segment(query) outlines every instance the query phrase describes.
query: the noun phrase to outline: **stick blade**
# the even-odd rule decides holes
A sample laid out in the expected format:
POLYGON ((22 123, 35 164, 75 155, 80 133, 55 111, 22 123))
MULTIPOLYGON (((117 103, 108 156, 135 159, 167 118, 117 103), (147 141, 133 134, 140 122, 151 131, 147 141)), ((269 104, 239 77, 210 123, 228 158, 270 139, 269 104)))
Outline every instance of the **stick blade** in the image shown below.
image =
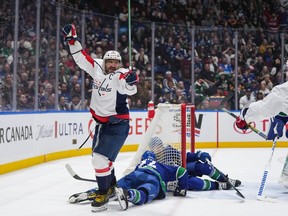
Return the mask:
POLYGON ((263 195, 261 196, 257 196, 257 200, 265 202, 274 203, 275 203, 278 201, 274 198, 269 197, 267 196, 263 195))
POLYGON ((66 169, 72 177, 76 176, 77 175, 74 171, 70 165, 71 164, 65 164, 66 169))

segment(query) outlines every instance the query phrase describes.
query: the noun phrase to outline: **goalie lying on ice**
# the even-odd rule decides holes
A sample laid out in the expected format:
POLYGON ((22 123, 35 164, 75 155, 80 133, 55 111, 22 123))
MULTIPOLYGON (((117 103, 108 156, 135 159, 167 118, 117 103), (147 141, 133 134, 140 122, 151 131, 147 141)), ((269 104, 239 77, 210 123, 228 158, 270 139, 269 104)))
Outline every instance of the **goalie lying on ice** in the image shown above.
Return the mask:
MULTIPOLYGON (((186 168, 189 176, 188 179, 188 190, 195 190, 199 191, 204 190, 230 189, 232 187, 227 183, 227 179, 233 184, 233 186, 237 187, 241 185, 241 181, 239 180, 230 179, 224 174, 216 169, 211 165, 206 162, 207 158, 211 162, 212 160, 211 156, 207 152, 197 151, 196 153, 188 152, 186 154, 186 168), (210 177, 210 179, 204 178, 199 178, 204 175, 210 177)), ((149 142, 149 149, 155 153, 157 161, 165 164, 174 165, 181 165, 181 156, 180 152, 176 149, 169 145, 165 145, 159 137, 152 137, 149 142)))
MULTIPOLYGON (((141 205, 150 202, 155 199, 164 199, 166 195, 165 194, 167 190, 173 192, 175 196, 186 196, 186 190, 227 190, 232 187, 226 182, 223 180, 227 179, 223 174, 207 163, 202 162, 197 160, 205 160, 211 158, 209 154, 204 152, 191 153, 189 156, 190 163, 188 172, 182 167, 174 164, 173 166, 164 164, 156 161, 156 154, 151 151, 147 151, 142 155, 141 162, 136 167, 134 171, 118 180, 118 187, 124 189, 123 194, 126 196, 127 200, 136 205, 141 205), (213 178, 224 181, 223 182, 217 181, 213 181, 206 179, 200 179, 197 175, 202 176, 207 172, 213 178)), ((73 194, 69 199, 70 204, 94 199, 97 189, 96 187, 85 192, 73 194)), ((230 179, 230 182, 237 187, 242 183, 238 180, 230 179)), ((115 194, 111 194, 110 200, 114 199, 115 194)), ((176 149, 173 150, 179 153, 176 149)))
MULTIPOLYGON (((117 188, 121 191, 122 198, 124 196, 127 202, 122 202, 118 199, 121 206, 124 210, 128 208, 128 201, 136 205, 140 205, 148 203, 155 199, 164 199, 166 196, 166 186, 169 181, 176 181, 178 182, 177 186, 174 191, 174 196, 186 196, 188 176, 186 169, 180 166, 171 166, 160 163, 156 161, 156 157, 154 153, 150 151, 146 151, 142 156, 142 160, 136 167, 134 171, 118 180, 118 184, 117 188)), ((76 203, 81 202, 87 200, 93 200, 96 195, 97 188, 81 193, 73 194, 69 199, 69 203, 76 203)), ((111 200, 114 194, 110 196, 111 200)))

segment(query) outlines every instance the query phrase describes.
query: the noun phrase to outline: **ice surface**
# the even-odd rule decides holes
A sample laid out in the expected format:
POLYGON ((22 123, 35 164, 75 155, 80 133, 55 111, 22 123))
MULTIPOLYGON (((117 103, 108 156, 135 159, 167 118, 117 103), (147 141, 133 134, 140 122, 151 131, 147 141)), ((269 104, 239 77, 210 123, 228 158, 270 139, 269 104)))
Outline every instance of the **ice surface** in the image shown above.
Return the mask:
MULTIPOLYGON (((275 198, 276 203, 263 202, 256 199, 258 190, 264 170, 265 165, 268 161, 271 151, 269 148, 252 148, 246 149, 234 148, 232 149, 201 149, 208 152, 212 155, 212 161, 216 167, 225 173, 228 173, 231 178, 236 178, 241 180, 243 185, 239 189, 246 198, 244 202, 239 198, 234 190, 224 191, 213 191, 197 192, 189 191, 186 197, 175 197, 171 194, 168 194, 166 199, 154 201, 146 205, 140 206, 136 206, 130 205, 128 210, 122 211, 117 202, 113 201, 109 203, 109 210, 102 212, 92 213, 90 203, 71 204, 67 203, 68 196, 78 192, 84 191, 93 187, 95 183, 80 181, 73 179, 65 169, 65 164, 69 163, 78 175, 87 178, 94 178, 90 156, 83 156, 59 160, 50 162, 6 174, 0 176, 0 216, 81 216, 93 214, 111 216, 123 215, 127 216, 131 215, 144 216, 152 215, 163 216, 181 216, 185 215, 194 216, 255 216, 283 216, 288 216, 288 189, 278 184, 278 179, 282 170, 284 161, 288 150, 287 148, 276 148, 273 156, 271 169, 269 173, 265 190, 265 194, 270 197, 275 198)), ((134 153, 120 153, 115 164, 117 178, 121 177, 123 171, 128 165, 134 153)))

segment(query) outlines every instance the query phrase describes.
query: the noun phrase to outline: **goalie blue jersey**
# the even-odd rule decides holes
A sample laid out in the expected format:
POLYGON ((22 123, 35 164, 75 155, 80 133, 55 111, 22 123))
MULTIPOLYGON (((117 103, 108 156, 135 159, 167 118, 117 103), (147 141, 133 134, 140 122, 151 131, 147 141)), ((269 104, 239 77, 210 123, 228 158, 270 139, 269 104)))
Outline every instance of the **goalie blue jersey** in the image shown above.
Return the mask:
POLYGON ((161 185, 163 191, 165 194, 167 187, 166 189, 167 182, 172 181, 178 181, 178 184, 179 188, 183 189, 187 189, 188 183, 188 175, 186 169, 180 166, 172 166, 164 164, 161 163, 154 160, 151 160, 147 159, 142 161, 136 166, 135 170, 143 171, 143 172, 157 176, 161 185))

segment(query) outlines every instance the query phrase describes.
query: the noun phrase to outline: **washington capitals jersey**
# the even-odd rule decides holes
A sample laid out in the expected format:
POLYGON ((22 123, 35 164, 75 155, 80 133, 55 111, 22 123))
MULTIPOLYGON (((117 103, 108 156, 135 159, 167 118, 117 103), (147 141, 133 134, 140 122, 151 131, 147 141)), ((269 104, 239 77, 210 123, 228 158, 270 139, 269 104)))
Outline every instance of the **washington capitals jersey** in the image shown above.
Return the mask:
POLYGON ((76 63, 79 67, 85 71, 93 78, 92 93, 91 101, 90 106, 90 111, 95 119, 103 123, 108 122, 109 116, 114 116, 118 118, 129 119, 129 108, 127 102, 127 95, 133 95, 137 92, 137 88, 135 85, 131 86, 127 84, 125 79, 126 75, 129 71, 128 69, 121 68, 117 70, 113 73, 108 74, 104 74, 104 67, 102 59, 93 59, 83 50, 81 45, 79 41, 75 41, 74 45, 69 45, 71 53, 76 63))

